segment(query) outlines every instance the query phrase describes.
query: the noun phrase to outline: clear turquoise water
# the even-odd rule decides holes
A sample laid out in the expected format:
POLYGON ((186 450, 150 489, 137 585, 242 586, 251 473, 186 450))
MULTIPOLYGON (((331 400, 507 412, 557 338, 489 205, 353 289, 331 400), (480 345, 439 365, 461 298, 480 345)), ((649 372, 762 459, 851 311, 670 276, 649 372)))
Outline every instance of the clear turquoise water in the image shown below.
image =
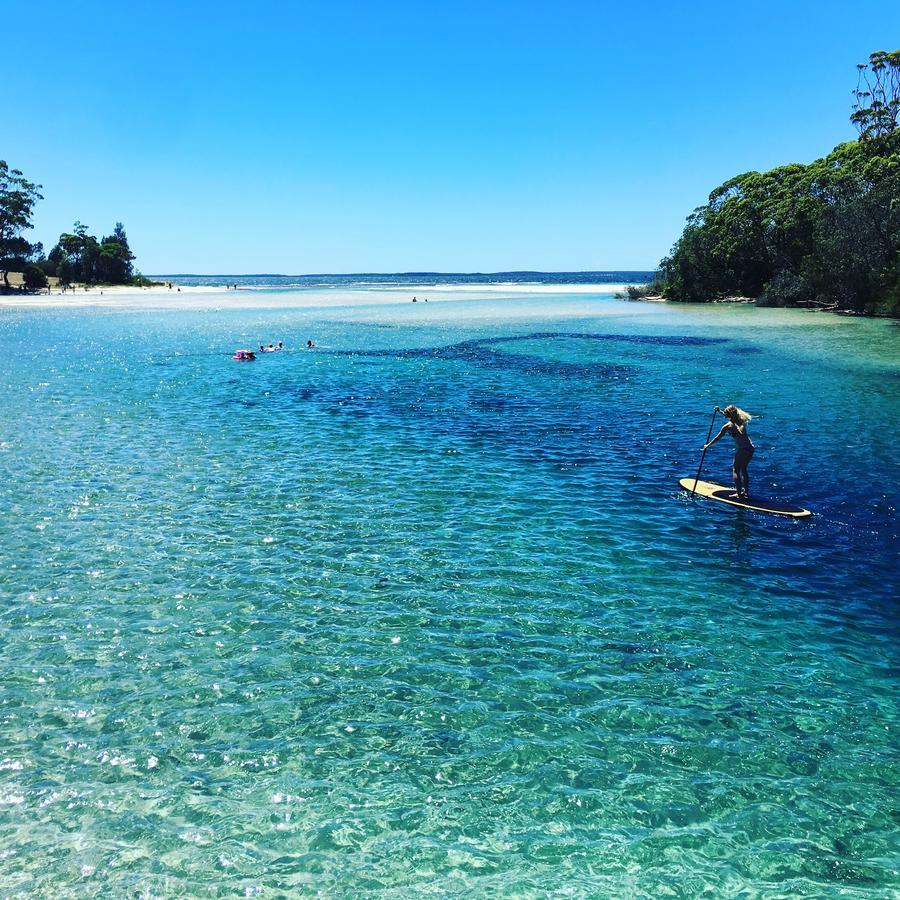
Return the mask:
MULTIPOLYGON (((583 295, 291 310, 284 292, 271 296, 282 308, 221 311, 1 310, 0 441, 0 889, 4 896, 384 896, 882 897, 900 893, 897 513, 900 332, 894 323, 745 308, 634 305, 583 295), (676 479, 694 472, 712 406, 728 401, 754 411, 754 489, 814 509, 806 523, 762 516, 683 496, 676 479), (281 339, 299 348, 311 336, 319 346, 239 364, 229 360, 234 347, 281 339)), ((730 453, 720 444, 709 454, 706 476, 727 481, 730 453)))

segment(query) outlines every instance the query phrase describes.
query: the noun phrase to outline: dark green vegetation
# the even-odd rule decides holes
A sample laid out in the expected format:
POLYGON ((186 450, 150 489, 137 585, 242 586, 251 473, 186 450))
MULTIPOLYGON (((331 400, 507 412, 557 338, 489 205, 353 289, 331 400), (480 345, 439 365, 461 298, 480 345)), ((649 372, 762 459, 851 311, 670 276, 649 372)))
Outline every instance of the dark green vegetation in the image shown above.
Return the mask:
POLYGON ((707 204, 695 210, 669 256, 661 262, 661 287, 669 300, 713 300, 731 296, 753 297, 760 305, 803 305, 877 315, 900 315, 900 54, 878 51, 861 67, 851 120, 860 132, 859 140, 840 145, 827 156, 807 165, 791 164, 761 173, 752 171, 731 179, 713 191, 707 204))
MULTIPOLYGON (((0 160, 0 268, 2 272, 4 287, 9 290, 8 272, 12 270, 21 271, 32 260, 33 246, 22 237, 22 232, 29 228, 34 204, 43 197, 39 192, 40 186, 32 183, 25 179, 21 171, 16 169, 10 169, 5 161, 0 160)), ((28 275, 33 279, 38 276, 30 269, 28 275)))
POLYGON ((87 232, 87 227, 76 221, 72 233, 62 233, 58 242, 48 255, 46 260, 38 263, 48 275, 56 275, 64 285, 76 281, 83 283, 130 284, 133 279, 132 255, 122 223, 117 223, 112 235, 104 237, 99 241, 87 232))
POLYGON ((0 160, 0 269, 3 279, 2 290, 10 290, 9 271, 23 272, 24 288, 31 290, 47 287, 47 276, 57 276, 62 286, 77 282, 85 284, 131 284, 136 280, 132 264, 133 258, 122 222, 116 224, 113 234, 100 239, 88 234, 86 226, 76 221, 72 233, 63 233, 47 257, 40 242, 32 244, 22 236, 31 226, 31 217, 35 203, 42 198, 39 185, 29 182, 18 169, 10 169, 5 161, 0 160))

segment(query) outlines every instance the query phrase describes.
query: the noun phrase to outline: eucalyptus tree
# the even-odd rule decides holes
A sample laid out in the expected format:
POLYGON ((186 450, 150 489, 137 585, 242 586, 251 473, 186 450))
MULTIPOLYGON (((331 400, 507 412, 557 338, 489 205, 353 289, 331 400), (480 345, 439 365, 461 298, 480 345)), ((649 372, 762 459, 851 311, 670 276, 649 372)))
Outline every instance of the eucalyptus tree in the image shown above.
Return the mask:
POLYGON ((889 52, 880 50, 871 53, 868 63, 857 64, 858 82, 853 92, 854 101, 851 120, 860 132, 860 139, 865 140, 893 132, 897 129, 900 118, 900 50, 889 52))
POLYGON ((105 236, 100 241, 88 232, 87 226, 76 220, 72 231, 61 234, 57 243, 48 256, 47 260, 51 273, 55 273, 63 284, 80 281, 86 284, 95 283, 126 284, 132 281, 134 256, 131 252, 123 224, 117 221, 113 235, 105 236))
POLYGON ((21 235, 31 227, 31 216, 35 203, 44 197, 39 193, 41 186, 28 181, 19 169, 10 169, 6 161, 0 160, 0 267, 5 287, 9 289, 8 271, 14 267, 22 268, 32 249, 31 244, 21 235))
POLYGON ((133 277, 133 269, 132 262, 135 258, 130 249, 126 233, 122 223, 117 221, 115 229, 112 235, 103 237, 100 243, 98 262, 98 279, 104 282, 116 284, 130 283, 133 277))
POLYGON ((817 305, 871 314, 900 315, 900 83, 900 52, 877 51, 861 69, 852 121, 860 130, 860 140, 841 144, 826 156, 806 165, 790 164, 765 172, 748 172, 728 180, 710 194, 708 202, 689 215, 683 233, 661 266, 665 295, 671 299, 704 301, 739 294, 769 305, 817 305))

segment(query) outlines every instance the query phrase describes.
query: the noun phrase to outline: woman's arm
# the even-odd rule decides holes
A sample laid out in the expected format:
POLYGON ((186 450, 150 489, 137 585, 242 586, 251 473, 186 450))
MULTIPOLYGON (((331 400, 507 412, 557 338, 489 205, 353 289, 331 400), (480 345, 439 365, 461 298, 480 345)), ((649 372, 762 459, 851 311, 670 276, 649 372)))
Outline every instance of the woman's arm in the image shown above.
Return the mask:
POLYGON ((709 443, 704 445, 703 450, 705 451, 719 440, 722 436, 728 432, 731 426, 731 423, 727 423, 723 425, 719 432, 709 443))

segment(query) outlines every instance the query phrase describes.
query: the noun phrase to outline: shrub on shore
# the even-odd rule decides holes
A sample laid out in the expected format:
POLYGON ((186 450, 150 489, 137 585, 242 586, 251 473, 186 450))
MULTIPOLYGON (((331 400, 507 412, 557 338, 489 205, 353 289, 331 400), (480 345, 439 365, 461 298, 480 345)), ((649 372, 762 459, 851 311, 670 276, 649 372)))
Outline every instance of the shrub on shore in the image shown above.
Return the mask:
POLYGON ((614 296, 618 299, 627 299, 633 301, 642 300, 651 297, 658 297, 662 295, 664 287, 660 279, 660 273, 656 272, 654 280, 648 283, 640 285, 625 285, 624 292, 616 292, 614 296))
POLYGON ((43 270, 36 264, 27 264, 23 269, 23 278, 24 284, 27 290, 38 290, 47 287, 48 283, 47 277, 43 270))
POLYGON ((140 273, 136 273, 132 278, 130 284, 137 287, 143 287, 164 286, 167 282, 151 280, 140 273))

